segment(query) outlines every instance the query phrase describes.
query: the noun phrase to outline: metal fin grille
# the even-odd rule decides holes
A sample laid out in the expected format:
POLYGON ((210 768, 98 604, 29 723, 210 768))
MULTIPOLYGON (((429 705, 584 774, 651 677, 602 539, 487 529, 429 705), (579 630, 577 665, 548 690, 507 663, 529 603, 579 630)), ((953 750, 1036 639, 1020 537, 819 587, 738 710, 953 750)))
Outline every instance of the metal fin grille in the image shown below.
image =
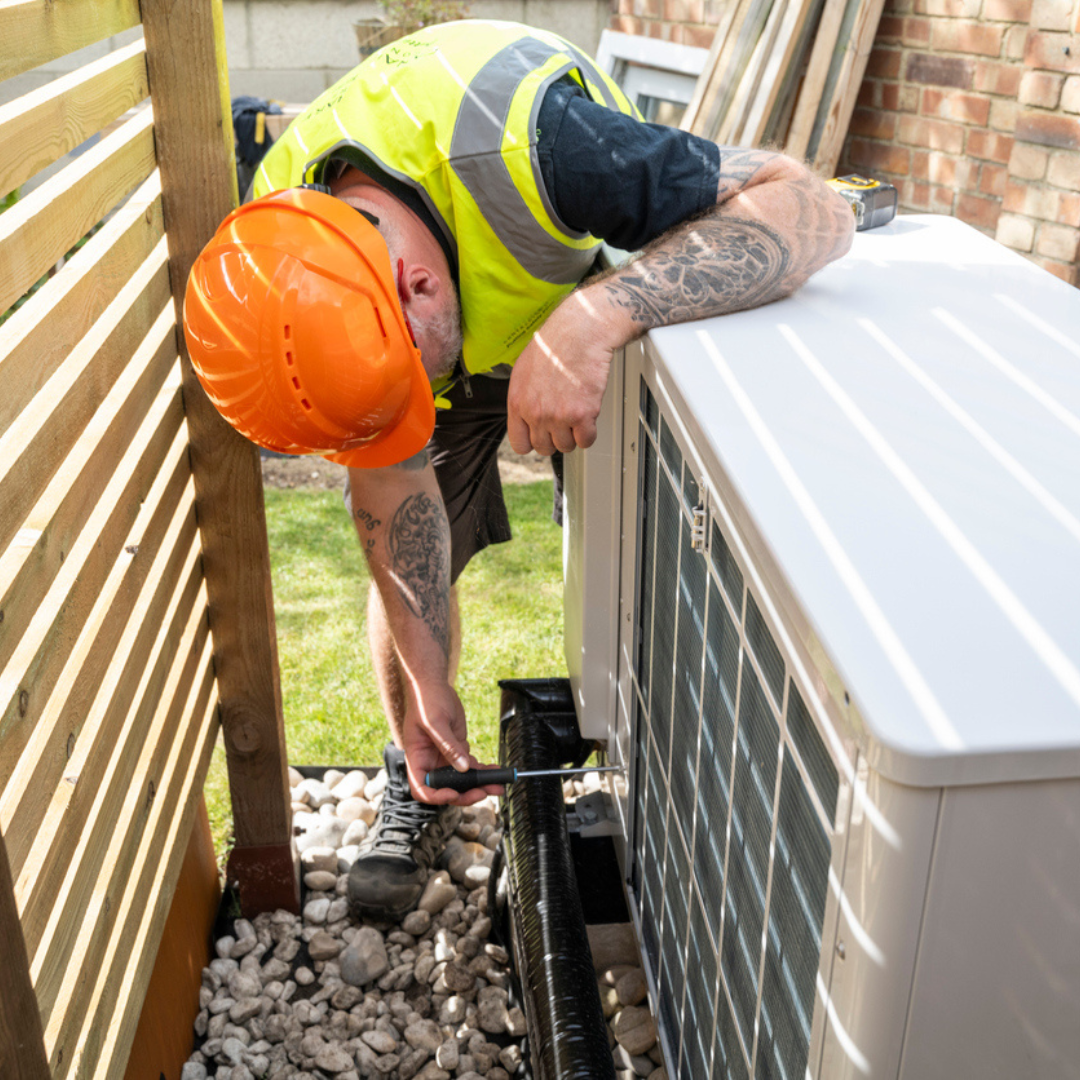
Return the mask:
POLYGON ((788 669, 764 613, 719 525, 714 519, 706 552, 694 551, 690 543, 691 511, 701 496, 697 477, 686 465, 675 434, 643 380, 641 394, 638 562, 636 609, 635 742, 631 884, 638 902, 645 958, 658 994, 657 1009, 663 1038, 680 1080, 804 1079, 807 1069, 838 788, 838 772, 788 669))

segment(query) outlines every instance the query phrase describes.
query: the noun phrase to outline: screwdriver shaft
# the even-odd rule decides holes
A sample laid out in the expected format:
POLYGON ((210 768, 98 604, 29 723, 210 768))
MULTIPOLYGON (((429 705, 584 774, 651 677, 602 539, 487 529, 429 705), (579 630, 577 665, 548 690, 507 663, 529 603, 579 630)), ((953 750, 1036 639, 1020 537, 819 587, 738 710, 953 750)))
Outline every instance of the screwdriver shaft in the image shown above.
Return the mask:
POLYGON ((450 767, 440 768, 426 774, 425 781, 427 786, 435 789, 446 788, 461 792, 488 785, 504 785, 520 779, 544 776, 554 776, 565 777, 592 772, 603 772, 622 771, 622 766, 595 766, 571 769, 519 770, 512 768, 471 769, 460 772, 450 767))

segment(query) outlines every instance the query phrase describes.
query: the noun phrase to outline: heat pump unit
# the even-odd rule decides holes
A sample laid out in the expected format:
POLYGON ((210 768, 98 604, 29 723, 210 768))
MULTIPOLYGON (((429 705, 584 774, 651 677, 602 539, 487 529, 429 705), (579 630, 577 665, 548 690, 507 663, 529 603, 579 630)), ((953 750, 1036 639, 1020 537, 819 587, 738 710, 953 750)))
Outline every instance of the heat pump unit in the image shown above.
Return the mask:
POLYGON ((952 218, 910 217, 856 237, 854 249, 790 299, 761 309, 653 332, 615 365, 596 446, 568 459, 566 559, 567 653, 581 729, 627 770, 610 791, 610 811, 670 1075, 683 1080, 976 1079, 1080 1078, 1080 293, 952 218))

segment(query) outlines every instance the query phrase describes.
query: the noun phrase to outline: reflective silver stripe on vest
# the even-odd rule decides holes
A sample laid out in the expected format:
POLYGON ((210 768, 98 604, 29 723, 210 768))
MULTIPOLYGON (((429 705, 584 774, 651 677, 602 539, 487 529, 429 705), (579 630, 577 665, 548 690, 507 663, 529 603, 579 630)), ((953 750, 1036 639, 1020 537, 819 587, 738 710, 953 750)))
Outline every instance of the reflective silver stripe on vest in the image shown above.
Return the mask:
POLYGON ((535 38, 524 38, 504 48, 483 66, 467 88, 455 125, 449 158, 456 174, 477 202, 492 229, 509 252, 533 276, 552 285, 577 283, 593 263, 597 248, 581 250, 569 247, 543 229, 517 188, 501 155, 502 141, 510 106, 518 86, 528 74, 561 51, 535 38))

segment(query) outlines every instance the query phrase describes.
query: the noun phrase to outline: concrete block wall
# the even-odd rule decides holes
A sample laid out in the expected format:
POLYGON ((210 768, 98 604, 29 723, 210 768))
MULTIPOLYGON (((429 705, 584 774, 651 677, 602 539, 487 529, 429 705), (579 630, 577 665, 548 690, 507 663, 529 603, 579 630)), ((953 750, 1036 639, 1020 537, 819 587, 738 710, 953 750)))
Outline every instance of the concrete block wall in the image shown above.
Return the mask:
MULTIPOLYGON (((231 93, 252 95, 301 104, 312 100, 355 66, 359 59, 353 22, 377 17, 380 10, 375 0, 223 0, 231 93)), ((475 0, 467 5, 469 17, 516 20, 560 33, 588 52, 595 53, 601 31, 608 26, 611 0, 475 0)))
MULTIPOLYGON (((377 17, 381 9, 375 0, 224 0, 223 7, 231 95, 248 94, 291 103, 306 103, 315 98, 355 66, 359 58, 353 22, 377 17)), ((609 25, 612 0, 475 0, 467 5, 470 17, 519 21, 562 34, 591 55, 596 53, 601 32, 609 25)), ((0 105, 5 103, 132 41, 141 31, 135 29, 0 83, 0 105)))

